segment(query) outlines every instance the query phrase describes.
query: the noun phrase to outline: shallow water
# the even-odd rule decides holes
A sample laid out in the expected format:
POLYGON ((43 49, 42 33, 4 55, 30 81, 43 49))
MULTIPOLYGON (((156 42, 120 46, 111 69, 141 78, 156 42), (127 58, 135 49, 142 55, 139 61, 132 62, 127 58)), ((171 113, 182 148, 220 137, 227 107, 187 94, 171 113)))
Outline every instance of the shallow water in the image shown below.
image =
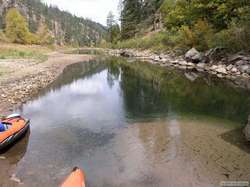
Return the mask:
POLYGON ((74 50, 67 53, 72 54, 82 54, 97 55, 104 55, 104 53, 102 51, 93 49, 76 49, 78 50, 74 50))
POLYGON ((200 76, 193 82, 188 79, 187 73, 170 69, 164 69, 141 62, 127 62, 117 59, 107 59, 109 60, 75 64, 68 67, 59 78, 36 98, 23 106, 21 110, 22 114, 31 119, 31 129, 29 134, 21 141, 3 155, 7 158, 1 162, 0 176, 4 176, 7 168, 9 175, 14 174, 23 184, 11 181, 8 177, 1 177, 0 186, 58 186, 75 165, 84 169, 86 173, 88 186, 161 186, 165 187, 172 186, 188 187, 195 186, 219 186, 219 182, 223 180, 250 180, 250 146, 246 144, 242 135, 242 129, 250 110, 250 97, 248 91, 237 89, 225 81, 206 76, 200 76))

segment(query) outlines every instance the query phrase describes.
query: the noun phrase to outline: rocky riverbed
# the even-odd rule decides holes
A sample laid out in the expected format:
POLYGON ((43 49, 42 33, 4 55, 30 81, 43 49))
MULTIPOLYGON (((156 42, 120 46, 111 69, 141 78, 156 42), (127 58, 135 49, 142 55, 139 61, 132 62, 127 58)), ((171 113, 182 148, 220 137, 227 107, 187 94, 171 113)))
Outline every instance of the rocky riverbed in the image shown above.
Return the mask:
POLYGON ((237 85, 246 89, 250 89, 250 54, 240 53, 232 55, 225 53, 224 49, 218 48, 212 49, 206 52, 207 53, 202 53, 193 48, 187 52, 184 56, 177 56, 173 53, 159 54, 152 53, 151 51, 141 51, 128 49, 124 49, 106 50, 109 55, 116 56, 131 57, 141 59, 149 62, 155 64, 162 66, 174 66, 174 67, 186 70, 194 70, 199 72, 203 72, 207 73, 212 74, 220 78, 225 78, 233 81, 237 85))
POLYGON ((7 114, 18 107, 23 103, 28 101, 33 97, 37 95, 40 90, 50 84, 62 71, 67 65, 74 63, 91 60, 92 56, 88 55, 72 55, 56 52, 49 54, 47 62, 37 63, 36 61, 27 59, 7 60, 0 60, 0 69, 4 70, 0 76, 0 114, 7 114))

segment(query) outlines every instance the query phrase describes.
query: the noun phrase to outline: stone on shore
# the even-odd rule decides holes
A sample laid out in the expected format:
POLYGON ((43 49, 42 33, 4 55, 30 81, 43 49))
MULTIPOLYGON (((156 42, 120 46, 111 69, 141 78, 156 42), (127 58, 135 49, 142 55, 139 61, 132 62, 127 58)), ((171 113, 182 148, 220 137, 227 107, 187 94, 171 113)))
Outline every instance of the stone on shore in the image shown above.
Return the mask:
POLYGON ((185 59, 187 62, 198 63, 202 61, 203 60, 203 56, 202 53, 199 52, 194 48, 190 49, 185 55, 185 59))
POLYGON ((250 64, 244 64, 246 65, 239 66, 239 70, 243 73, 245 73, 250 74, 250 64))
POLYGON ((228 62, 231 63, 235 64, 236 63, 242 62, 242 64, 247 63, 245 62, 250 62, 250 57, 244 56, 240 54, 235 54, 237 55, 233 55, 228 58, 228 62))
POLYGON ((212 63, 217 62, 221 60, 227 56, 226 53, 225 48, 217 47, 215 48, 213 48, 209 50, 205 53, 205 56, 210 63, 212 63))
POLYGON ((127 50, 124 50, 120 51, 120 56, 125 57, 132 57, 135 55, 133 53, 127 50))
POLYGON ((171 66, 176 67, 180 69, 195 69, 200 72, 207 72, 218 77, 222 78, 226 78, 231 80, 235 79, 239 77, 246 79, 250 79, 250 54, 245 54, 239 53, 234 55, 227 53, 225 49, 217 47, 209 50, 204 54, 198 51, 194 48, 190 49, 184 56, 176 56, 171 53, 165 53, 157 54, 149 50, 145 51, 140 51, 133 49, 119 49, 107 51, 113 56, 134 57, 134 58, 146 60, 153 64, 157 64, 163 67, 167 66, 171 66))

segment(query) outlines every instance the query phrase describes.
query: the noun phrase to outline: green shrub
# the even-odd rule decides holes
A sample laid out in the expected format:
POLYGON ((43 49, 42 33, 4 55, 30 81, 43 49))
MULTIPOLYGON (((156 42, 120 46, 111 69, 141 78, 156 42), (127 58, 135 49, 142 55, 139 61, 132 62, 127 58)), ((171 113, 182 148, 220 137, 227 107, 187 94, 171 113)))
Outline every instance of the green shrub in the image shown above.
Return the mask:
POLYGON ((200 50, 205 50, 209 49, 209 46, 211 42, 213 39, 214 33, 215 33, 213 29, 206 20, 198 20, 196 24, 194 26, 193 30, 195 37, 196 42, 194 46, 195 47, 200 50))
POLYGON ((102 39, 98 45, 98 47, 103 48, 112 48, 112 44, 111 43, 106 41, 107 40, 102 39))
POLYGON ((134 38, 127 40, 121 41, 114 45, 111 46, 114 48, 118 48, 122 49, 127 48, 147 49, 160 50, 164 49, 164 43, 166 35, 164 32, 158 32, 160 33, 155 33, 149 36, 134 38))
POLYGON ((183 26, 180 28, 176 34, 176 37, 172 37, 175 39, 171 42, 173 42, 175 47, 183 49, 188 49, 194 47, 198 49, 203 51, 208 49, 212 40, 213 40, 214 31, 208 23, 209 22, 207 22, 203 20, 198 20, 198 22, 192 27, 187 26, 183 26))
POLYGON ((235 52, 243 50, 246 50, 244 51, 250 50, 250 31, 249 33, 250 27, 250 23, 247 23, 243 24, 245 25, 232 23, 228 29, 224 30, 221 31, 215 34, 214 39, 215 40, 211 41, 210 47, 214 47, 218 46, 223 47, 227 49, 231 52, 235 52))
POLYGON ((250 50, 250 22, 243 21, 242 23, 237 23, 232 22, 227 30, 226 29, 216 32, 212 27, 206 20, 199 20, 192 26, 182 26, 177 30, 167 31, 151 34, 150 36, 140 37, 118 42, 116 45, 112 45, 113 48, 135 48, 144 50, 145 49, 150 49, 158 51, 174 50, 181 54, 193 47, 197 48, 198 50, 203 51, 216 47, 223 47, 227 49, 231 52, 235 52, 243 50, 250 50))

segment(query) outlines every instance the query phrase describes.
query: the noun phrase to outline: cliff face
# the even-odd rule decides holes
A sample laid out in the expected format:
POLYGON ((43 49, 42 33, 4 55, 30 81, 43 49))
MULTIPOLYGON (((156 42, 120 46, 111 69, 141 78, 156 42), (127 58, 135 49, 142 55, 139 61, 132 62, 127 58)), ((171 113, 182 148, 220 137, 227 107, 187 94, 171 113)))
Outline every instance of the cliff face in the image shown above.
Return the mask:
POLYGON ((4 19, 8 9, 13 8, 17 8, 23 16, 25 16, 28 22, 30 31, 34 33, 37 31, 38 27, 40 23, 46 24, 51 32, 55 39, 55 43, 60 45, 67 44, 76 44, 81 46, 86 45, 92 45, 97 43, 105 36, 106 32, 105 28, 101 25, 92 21, 81 18, 74 16, 67 12, 59 10, 58 8, 45 5, 39 0, 0 0, 0 30, 5 28, 5 24, 4 19))

